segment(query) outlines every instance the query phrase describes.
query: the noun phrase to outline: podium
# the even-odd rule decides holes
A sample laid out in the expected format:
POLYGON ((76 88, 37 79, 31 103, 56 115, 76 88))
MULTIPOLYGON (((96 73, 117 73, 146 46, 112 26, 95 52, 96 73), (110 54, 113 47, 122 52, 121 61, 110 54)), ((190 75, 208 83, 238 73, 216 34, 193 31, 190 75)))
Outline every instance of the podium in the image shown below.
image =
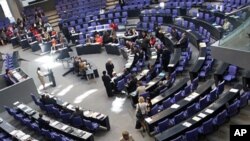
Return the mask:
POLYGON ((47 77, 48 77, 50 84, 51 82, 50 86, 55 87, 56 87, 56 84, 55 77, 54 77, 52 69, 48 69, 48 72, 44 75, 47 77))

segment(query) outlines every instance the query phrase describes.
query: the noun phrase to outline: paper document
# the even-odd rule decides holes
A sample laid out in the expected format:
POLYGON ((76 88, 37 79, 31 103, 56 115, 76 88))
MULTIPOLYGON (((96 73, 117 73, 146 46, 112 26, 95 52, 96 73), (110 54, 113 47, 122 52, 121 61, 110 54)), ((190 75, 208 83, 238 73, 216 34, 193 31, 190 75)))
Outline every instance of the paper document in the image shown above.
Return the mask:
POLYGON ((184 122, 182 125, 186 127, 190 127, 192 124, 188 122, 184 122))
POLYGON ((203 118, 207 116, 206 114, 202 113, 198 114, 198 116, 202 118, 203 118))
POLYGON ((173 104, 171 107, 171 108, 176 109, 181 106, 177 104, 173 104))
POLYGON ((196 116, 195 115, 192 119, 195 121, 200 121, 202 119, 200 118, 196 116))
POLYGON ((230 92, 237 93, 238 91, 238 89, 233 89, 233 88, 229 90, 230 92))
POLYGON ((214 110, 208 109, 206 110, 205 111, 205 112, 210 114, 214 112, 214 110))

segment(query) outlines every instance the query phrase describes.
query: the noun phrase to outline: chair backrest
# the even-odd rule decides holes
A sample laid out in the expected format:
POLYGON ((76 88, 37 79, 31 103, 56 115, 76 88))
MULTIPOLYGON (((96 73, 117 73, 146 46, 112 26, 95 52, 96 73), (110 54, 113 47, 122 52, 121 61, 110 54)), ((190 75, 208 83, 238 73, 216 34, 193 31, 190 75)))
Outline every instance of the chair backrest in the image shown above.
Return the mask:
POLYGON ((227 109, 228 111, 228 115, 231 117, 237 114, 238 112, 239 105, 239 101, 238 100, 236 101, 230 105, 229 106, 227 109))
POLYGON ((75 126, 79 127, 84 125, 83 120, 80 116, 75 116, 77 117, 73 117, 71 120, 74 127, 75 126))
POLYGON ((237 71, 237 67, 232 65, 230 65, 228 71, 229 74, 231 75, 235 75, 237 71))
POLYGON ((222 125, 224 122, 225 124, 225 122, 227 119, 228 113, 227 115, 227 110, 224 110, 218 114, 215 118, 214 120, 216 120, 216 123, 214 124, 218 125, 222 125))
POLYGON ((157 114, 159 109, 159 107, 157 103, 156 105, 153 105, 155 106, 151 109, 150 114, 151 116, 157 114))
POLYGON ((195 128, 195 129, 188 131, 185 133, 186 141, 198 141, 198 128, 195 128))
POLYGON ((208 98, 208 99, 211 103, 212 102, 217 99, 217 88, 215 88, 209 93, 208 98))
POLYGON ((200 109, 204 109, 208 104, 207 95, 203 97, 202 97, 199 102, 200 106, 200 109))
POLYGON ((171 106, 172 105, 171 98, 169 98, 163 101, 163 108, 165 109, 171 106))
POLYGON ((203 134, 207 134, 212 132, 213 130, 213 118, 211 118, 207 121, 206 121, 202 124, 203 130, 203 134))
POLYGON ((248 104, 249 94, 250 93, 247 92, 243 93, 240 97, 240 107, 243 107, 247 105, 248 104))
POLYGON ((193 115, 197 112, 196 105, 196 103, 191 104, 193 105, 188 106, 187 110, 186 110, 188 118, 189 117, 193 115))
POLYGON ((190 94, 191 92, 191 85, 192 84, 188 85, 184 88, 185 94, 186 95, 190 94))
POLYGON ((217 89, 218 87, 217 91, 218 96, 219 95, 224 91, 224 87, 225 81, 223 81, 219 83, 217 89))
POLYGON ((184 120, 185 118, 183 110, 181 113, 177 114, 174 118, 175 124, 177 124, 184 120))
POLYGON ((124 89, 125 87, 125 83, 124 79, 122 79, 118 81, 117 86, 118 91, 120 91, 124 89))
POLYGON ((166 130, 167 128, 168 130, 169 124, 169 119, 165 119, 164 121, 158 123, 158 126, 159 132, 162 132, 166 130))
POLYGON ((192 80, 192 85, 191 83, 192 87, 192 90, 194 90, 198 87, 198 83, 199 79, 197 76, 196 78, 192 80))

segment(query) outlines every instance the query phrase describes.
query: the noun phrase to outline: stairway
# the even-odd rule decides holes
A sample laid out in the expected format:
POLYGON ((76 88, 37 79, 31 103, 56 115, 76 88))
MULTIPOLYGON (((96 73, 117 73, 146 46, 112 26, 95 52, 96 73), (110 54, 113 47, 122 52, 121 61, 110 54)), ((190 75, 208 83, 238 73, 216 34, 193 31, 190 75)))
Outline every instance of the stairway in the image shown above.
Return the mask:
POLYGON ((106 0, 106 10, 112 9, 116 8, 115 7, 119 2, 119 0, 106 0))
POLYGON ((56 31, 59 31, 58 22, 59 24, 59 18, 60 20, 58 13, 57 15, 57 11, 55 9, 54 11, 50 11, 45 13, 45 17, 46 15, 48 17, 48 21, 51 25, 56 31))

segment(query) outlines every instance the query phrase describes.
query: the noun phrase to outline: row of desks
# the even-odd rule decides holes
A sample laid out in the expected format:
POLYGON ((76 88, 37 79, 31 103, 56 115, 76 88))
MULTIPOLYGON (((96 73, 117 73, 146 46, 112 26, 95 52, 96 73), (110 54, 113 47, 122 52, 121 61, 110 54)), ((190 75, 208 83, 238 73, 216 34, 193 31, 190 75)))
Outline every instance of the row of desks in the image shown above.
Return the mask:
POLYGON ((214 81, 213 80, 209 80, 202 85, 198 87, 196 91, 190 94, 195 94, 193 99, 187 99, 185 98, 179 101, 175 104, 174 103, 171 107, 164 110, 152 116, 145 119, 147 125, 150 133, 151 132, 152 132, 155 126, 157 126, 157 124, 167 118, 171 118, 175 115, 181 111, 182 111, 188 107, 190 105, 199 100, 199 98, 211 91, 212 87, 212 86, 214 83, 214 81))
POLYGON ((12 136, 12 138, 17 140, 24 141, 30 140, 31 141, 39 141, 35 139, 29 135, 24 133, 23 131, 17 129, 9 123, 1 118, 0 119, 0 126, 1 130, 5 131, 5 132, 11 136, 12 136))
POLYGON ((240 93, 241 86, 237 85, 237 86, 231 89, 220 96, 216 101, 209 105, 209 106, 193 116, 186 120, 161 133, 156 135, 155 138, 156 141, 168 141, 173 139, 181 135, 185 134, 185 132, 186 132, 200 126, 204 122, 214 117, 219 113, 227 107, 225 106, 236 98, 239 97, 240 93))
MULTIPOLYGON (((110 130, 110 126, 109 117, 106 115, 102 114, 98 112, 93 112, 95 111, 88 110, 81 108, 82 111, 83 109, 83 115, 84 119, 90 120, 90 121, 98 123, 99 125, 107 129, 108 130, 110 130)), ((65 102, 58 98, 51 95, 48 96, 56 101, 56 106, 60 108, 61 109, 67 110, 68 111, 72 113, 75 112, 75 108, 77 107, 67 102, 65 102)))
MULTIPOLYGON (((71 138, 76 140, 87 141, 94 141, 94 139, 93 134, 73 127, 65 124, 56 120, 50 118, 44 115, 43 118, 44 120, 49 121, 50 121, 49 126, 52 129, 71 138)), ((14 105, 22 112, 27 115, 32 119, 36 121, 38 120, 39 116, 39 112, 22 103, 18 102, 15 102, 14 105)))

